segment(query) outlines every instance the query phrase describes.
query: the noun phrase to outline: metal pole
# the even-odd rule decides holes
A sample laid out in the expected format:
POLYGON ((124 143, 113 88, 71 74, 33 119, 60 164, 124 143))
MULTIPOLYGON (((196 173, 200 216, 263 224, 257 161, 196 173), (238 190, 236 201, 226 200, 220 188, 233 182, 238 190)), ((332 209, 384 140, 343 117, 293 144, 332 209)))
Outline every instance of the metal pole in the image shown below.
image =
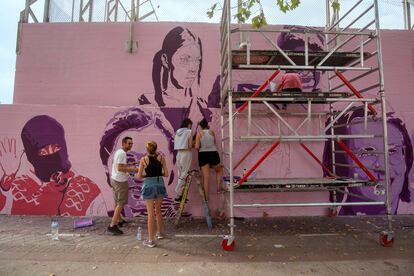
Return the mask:
POLYGON ((309 155, 321 166, 321 168, 331 176, 334 176, 332 172, 322 163, 319 159, 305 144, 301 143, 300 144, 309 155))
POLYGON ((89 21, 87 22, 92 22, 93 18, 93 6, 94 0, 90 0, 89 3, 89 21))
POLYGON ((326 30, 328 30, 330 26, 330 0, 326 0, 326 30))
POLYGON ((79 15, 79 22, 83 22, 84 21, 83 18, 83 0, 80 0, 80 4, 79 15))
POLYGON ((131 22, 135 21, 136 20, 135 9, 135 0, 131 0, 131 22))
MULTIPOLYGON (((238 7, 237 12, 239 13, 241 12, 242 4, 242 0, 238 0, 238 7)), ((243 33, 241 32, 239 32, 239 44, 240 46, 243 41, 243 33)), ((242 27, 242 24, 238 18, 238 21, 239 27, 242 27)))
MULTIPOLYGON (((332 150, 331 154, 332 164, 331 170, 332 170, 333 175, 336 175, 335 159, 335 144, 334 139, 330 139, 330 145, 332 150)), ((330 30, 332 29, 330 23, 331 22, 330 15, 330 0, 326 0, 326 30, 330 30)), ((334 118, 333 117, 333 104, 329 102, 329 116, 330 122, 332 122, 334 118)), ((329 52, 329 34, 325 34, 324 39, 325 37, 325 50, 329 52)), ((331 74, 328 70, 327 76, 328 82, 328 91, 331 92, 331 74)), ((333 191, 332 195, 334 204, 336 204, 337 199, 336 192, 337 191, 333 191)), ((333 213, 337 213, 337 209, 336 206, 331 205, 333 213)), ((335 135, 333 126, 330 129, 330 133, 333 137, 335 135)))
POLYGON ((26 0, 24 13, 23 22, 24 23, 28 23, 29 14, 30 4, 30 0, 26 0))
POLYGON ((271 203, 265 204, 267 203, 261 203, 239 204, 235 204, 235 207, 240 208, 244 208, 249 207, 253 208, 274 207, 306 207, 327 206, 365 206, 378 205, 382 205, 385 203, 383 202, 379 202, 375 201, 373 202, 350 202, 328 203, 324 202, 316 203, 279 203, 281 204, 275 203, 276 204, 271 203))
POLYGON ((20 19, 18 23, 18 26, 16 40, 16 55, 19 55, 21 52, 21 41, 22 31, 24 18, 24 12, 21 12, 20 15, 20 19))
MULTIPOLYGON (((336 74, 349 89, 359 98, 363 98, 363 97, 359 91, 346 79, 344 75, 337 70, 335 72, 336 74)), ((369 103, 368 107, 371 112, 372 112, 374 116, 375 114, 376 116, 377 112, 374 107, 370 104, 369 103)))
POLYGON ((340 146, 351 158, 364 172, 370 179, 370 180, 374 182, 378 182, 378 180, 366 167, 358 158, 346 145, 344 142, 338 139, 337 142, 340 146))
POLYGON ((44 10, 43 21, 45 23, 49 22, 49 14, 50 4, 50 0, 45 0, 44 6, 44 10))
POLYGON ((411 17, 410 4, 408 0, 403 0, 404 19, 404 29, 409 30, 410 30, 411 26, 411 17))
POLYGON ((247 121, 248 125, 247 130, 247 135, 250 136, 251 134, 251 127, 252 117, 251 119, 252 115, 252 110, 251 101, 249 101, 248 104, 248 112, 247 121))
POLYGON ((105 22, 109 21, 107 17, 108 13, 108 7, 109 9, 108 4, 108 0, 105 0, 105 4, 104 17, 104 22, 105 22))
POLYGON ((118 12, 119 4, 119 0, 115 0, 115 9, 114 22, 117 22, 118 20, 118 12))
POLYGON ((140 15, 139 17, 140 7, 141 3, 140 5, 140 0, 137 0, 136 9, 136 13, 135 11, 136 20, 134 21, 139 21, 140 15))
POLYGON ((74 22, 74 12, 75 0, 73 0, 72 3, 72 7, 71 18, 71 22, 74 22))
MULTIPOLYGON (((261 93, 270 83, 280 72, 279 70, 276 70, 258 89, 252 94, 250 98, 258 97, 256 96, 261 93)), ((238 113, 240 113, 247 107, 248 103, 246 102, 235 111, 238 113)), ((231 70, 231 60, 229 60, 230 69, 229 70, 231 70)), ((232 87, 230 83, 228 87, 232 87)), ((228 55, 231 56, 231 53, 228 55)), ((227 46, 230 47, 230 46, 231 45, 227 46)), ((227 71, 229 72, 231 71, 227 71)))
POLYGON ((127 52, 132 53, 136 52, 135 51, 134 30, 134 24, 136 20, 135 11, 135 0, 131 0, 131 15, 129 27, 129 31, 128 46, 127 52))
POLYGON ((380 86, 380 93, 382 113, 383 132, 384 154, 385 173, 386 191, 386 209, 387 213, 388 227, 389 235, 393 236, 392 235, 392 218, 391 213, 390 190, 390 179, 389 158, 388 151, 389 153, 388 144, 387 116, 386 109, 386 105, 384 87, 384 77, 382 55, 381 36, 380 29, 379 14, 378 1, 374 0, 375 10, 375 17, 376 33, 377 43, 379 76, 380 86))
POLYGON ((227 24, 226 28, 227 42, 227 75, 228 73, 227 82, 227 91, 224 92, 228 94, 228 108, 229 112, 228 116, 229 124, 229 166, 230 174, 229 172, 230 180, 229 190, 230 192, 229 198, 230 210, 230 224, 229 222, 230 230, 230 234, 231 238, 234 238, 234 196, 233 179, 234 175, 233 166, 233 139, 234 141, 233 132, 233 117, 232 86, 232 68, 231 37, 231 0, 225 0, 226 12, 226 18, 227 24))
POLYGON ((281 141, 275 141, 265 154, 247 171, 239 181, 239 184, 243 184, 247 179, 253 172, 268 156, 279 146, 280 142, 281 141))

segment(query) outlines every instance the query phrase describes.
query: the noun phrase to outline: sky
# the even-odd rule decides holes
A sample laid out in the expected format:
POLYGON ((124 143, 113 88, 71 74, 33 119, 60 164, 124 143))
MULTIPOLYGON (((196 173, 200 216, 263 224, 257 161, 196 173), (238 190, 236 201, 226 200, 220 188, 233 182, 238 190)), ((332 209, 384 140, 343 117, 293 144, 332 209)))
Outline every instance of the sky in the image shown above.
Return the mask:
MULTIPOLYGON (((25 4, 25 0, 0 0, 0 104, 9 104, 13 102, 13 96, 15 69, 16 55, 15 51, 18 21, 20 12, 24 9, 25 4)), ((218 22, 220 11, 211 19, 207 18, 206 13, 207 9, 218 0, 205 0, 201 1, 189 0, 151 0, 157 15, 159 21, 173 21, 218 22), (181 12, 170 12, 176 10, 181 12)), ((325 22, 325 0, 302 0, 299 8, 292 12, 284 14, 274 7, 276 0, 262 0, 263 5, 267 18, 268 24, 291 24, 317 26, 324 26, 325 22)), ((403 13, 401 0, 379 0, 380 6, 380 18, 381 28, 390 29, 403 29, 403 13)), ((51 0, 51 2, 59 3, 61 9, 64 10, 70 9, 72 1, 79 4, 79 0, 51 0)), ((43 3, 44 0, 38 0, 34 7, 35 14, 42 19, 43 3)), ((356 0, 340 0, 341 6, 341 12, 345 12, 356 0)), ((60 21, 64 18, 71 18, 68 14, 56 13, 50 15, 60 21)), ((103 9, 101 8, 94 15, 94 20, 101 21, 103 18, 103 9)), ((144 14, 152 9, 148 1, 141 9, 142 14, 144 14)), ((361 9, 368 8, 370 1, 364 0, 360 6, 361 9)), ((95 0, 97 4, 94 6, 101 7, 105 6, 105 0, 95 0)), ((156 21, 155 15, 146 18, 147 21, 156 21)), ((368 21, 363 18, 359 24, 361 28, 368 21)), ((414 22, 414 6, 411 10, 413 20, 414 22)), ((131 1, 127 0, 121 0, 128 5, 131 1)), ((342 26, 346 26, 347 22, 344 22, 342 26)), ((232 0, 235 4, 238 1, 232 0)))

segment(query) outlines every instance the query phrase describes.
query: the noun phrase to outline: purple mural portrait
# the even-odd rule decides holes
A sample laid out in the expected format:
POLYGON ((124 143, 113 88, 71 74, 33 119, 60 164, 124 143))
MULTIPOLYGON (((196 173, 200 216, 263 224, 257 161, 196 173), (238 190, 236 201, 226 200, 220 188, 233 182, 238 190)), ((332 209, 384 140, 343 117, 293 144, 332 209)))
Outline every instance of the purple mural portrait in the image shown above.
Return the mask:
MULTIPOLYGON (((107 180, 107 183, 110 187, 109 176, 109 169, 111 166, 113 155, 117 149, 122 138, 126 135, 132 137, 135 142, 134 148, 127 153, 127 160, 129 164, 139 164, 139 160, 146 154, 145 144, 149 138, 157 142, 159 149, 159 153, 165 156, 170 172, 170 176, 167 182, 168 186, 172 184, 174 180, 174 170, 175 158, 173 148, 173 130, 165 124, 166 121, 163 114, 155 112, 144 112, 141 108, 133 107, 122 111, 118 112, 110 119, 106 125, 105 130, 100 142, 100 150, 99 154, 104 168, 107 180)), ((123 211, 124 215, 128 217, 137 217, 146 216, 147 212, 145 202, 140 198, 140 194, 143 183, 143 181, 132 176, 128 179, 129 189, 129 195, 128 202, 123 211)), ((178 203, 175 203, 171 197, 167 197, 163 199, 162 208, 162 213, 164 217, 174 217, 178 208, 178 203)), ((108 215, 112 215, 113 211, 109 211, 108 215)), ((190 216, 187 212, 184 216, 190 216)))
POLYGON ((60 173, 67 173, 71 167, 71 164, 68 158, 68 154, 64 134, 64 130, 62 125, 54 119, 45 115, 37 116, 28 121, 23 128, 21 136, 25 151, 28 160, 33 166, 35 174, 41 180, 45 182, 50 180, 53 174, 60 173))
POLYGON ((201 40, 188 29, 178 26, 169 31, 164 39, 160 50, 155 54, 153 59, 152 78, 154 89, 154 95, 146 94, 140 95, 138 101, 140 105, 151 104, 158 106, 172 126, 174 130, 178 129, 182 119, 189 117, 196 121, 206 117, 210 122, 212 114, 209 108, 210 105, 208 99, 203 94, 201 90, 201 77, 203 61, 203 50, 201 40))
MULTIPOLYGON (((295 33, 283 32, 278 35, 277 40, 277 44, 282 50, 301 51, 303 52, 305 48, 305 41, 300 33, 295 33)), ((304 70, 299 73, 304 88, 312 91, 316 91, 320 90, 319 86, 322 73, 323 72, 315 70, 313 71, 308 71, 304 70)), ((308 46, 309 52, 318 52, 323 51, 324 37, 320 34, 309 35, 309 41, 308 46)), ((283 28, 285 29, 307 31, 305 30, 311 30, 314 28, 302 26, 286 25, 283 28)))
MULTIPOLYGON (((414 192, 409 190, 409 176, 413 163, 413 147, 405 125, 402 120, 393 116, 393 113, 388 113, 387 117, 390 176, 390 190, 391 208, 392 214, 398 214, 399 202, 411 202, 410 194, 414 192)), ((350 150, 354 152, 360 160, 377 178, 380 182, 374 187, 356 187, 348 188, 349 194, 342 195, 341 193, 337 195, 338 201, 347 202, 359 202, 362 198, 368 201, 385 201, 385 168, 383 152, 382 124, 381 120, 374 120, 370 118, 367 123, 368 130, 376 137, 369 139, 353 139, 345 141, 350 150)), ((359 134, 363 133, 364 127, 364 109, 359 109, 340 119, 336 124, 339 126, 349 122, 350 126, 339 127, 335 129, 335 134, 359 134)), ((384 206, 343 206, 340 210, 339 214, 344 215, 356 215, 363 214, 372 215, 385 214, 386 211, 384 206)), ((357 165, 348 167, 340 166, 335 167, 337 176, 352 177, 356 176, 361 179, 368 180, 367 176, 357 165)), ((326 166, 332 167, 332 151, 331 144, 327 142, 324 149, 323 161, 326 166)), ((336 154, 335 163, 354 165, 354 163, 348 155, 344 154, 336 154)), ((340 150, 339 146, 335 145, 335 150, 340 150)))
MULTIPOLYGON (((19 165, 16 172, 1 181, 0 186, 3 191, 10 191, 12 196, 11 214, 55 215, 70 216, 83 216, 92 213, 98 213, 97 209, 101 210, 105 208, 98 185, 88 178, 78 174, 72 167, 69 157, 65 137, 64 127, 55 119, 47 115, 41 115, 34 117, 26 122, 21 132, 21 137, 27 159, 30 164, 19 165), (29 167, 28 171, 20 171, 21 167, 29 167)), ((20 155, 20 163, 25 161, 20 155)))

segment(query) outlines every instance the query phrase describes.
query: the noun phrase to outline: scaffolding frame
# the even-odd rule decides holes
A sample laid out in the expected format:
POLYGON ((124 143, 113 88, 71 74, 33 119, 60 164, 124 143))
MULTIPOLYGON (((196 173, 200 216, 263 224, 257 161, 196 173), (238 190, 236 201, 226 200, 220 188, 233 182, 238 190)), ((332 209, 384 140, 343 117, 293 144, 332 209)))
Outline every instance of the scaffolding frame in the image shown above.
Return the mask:
MULTIPOLYGON (((225 250, 232 250, 235 245, 235 232, 234 209, 240 208, 326 206, 331 208, 331 214, 336 215, 338 206, 373 205, 386 206, 387 229, 380 233, 380 243, 384 246, 391 246, 394 240, 392 224, 388 154, 388 138, 380 27, 379 23, 378 0, 373 0, 371 5, 358 14, 354 12, 363 0, 358 0, 341 18, 336 12, 331 19, 330 2, 326 0, 326 29, 275 29, 268 26, 261 29, 246 28, 240 24, 236 26, 231 24, 231 0, 224 0, 220 26, 221 57, 220 62, 221 135, 222 157, 225 169, 229 176, 229 235, 224 237, 222 245, 225 250), (249 175, 283 142, 297 142, 317 162, 331 179, 312 179, 305 181, 298 179, 271 179, 249 180, 249 175), (291 69, 309 71, 327 71, 328 92, 316 93, 261 93, 281 71, 291 69), (245 187, 248 192, 266 191, 280 192, 293 191, 331 191, 333 202, 263 203, 235 203, 234 193, 245 187), (366 167, 343 141, 353 139, 369 139, 382 137, 383 151, 378 153, 384 157, 385 170, 366 167), (382 185, 370 169, 385 172, 385 201, 374 201, 362 198, 360 202, 337 202, 337 193, 351 194, 346 188, 351 187, 375 187, 376 191, 382 185), (255 92, 249 93, 233 91, 233 70, 272 70, 273 72, 255 92), (363 134, 335 134, 338 120, 353 110, 363 108, 363 134), (304 50, 300 51, 283 50, 268 34, 280 33, 299 34, 304 35, 304 50), (274 142, 262 157, 240 178, 235 176, 235 170, 255 149, 261 141, 274 142), (330 141, 331 147, 332 168, 327 168, 305 144, 308 141, 330 141), (274 107, 274 103, 296 104, 301 103, 307 107, 299 126, 293 126, 284 116, 289 114, 289 110, 281 111, 274 107), (261 115, 252 111, 254 104, 266 107, 265 117, 276 123, 276 133, 269 133, 255 123, 254 119, 261 115), (359 167, 369 178, 365 181, 336 176, 336 168, 342 166, 359 167), (359 90, 351 83, 378 72, 378 82, 359 90), (324 36, 324 51, 317 52, 309 50, 309 38, 313 35, 324 36), (234 159, 235 147, 244 142, 256 142, 237 163, 234 159), (371 117, 382 121, 382 134, 378 136, 369 132, 368 121, 371 117), (316 133, 310 133, 311 123, 315 116, 321 120, 321 113, 330 121, 324 126, 319 128, 316 133), (337 154, 347 154, 357 165, 334 163, 337 154), (247 121, 246 135, 238 135, 237 122, 244 115, 247 121), (373 18, 364 28, 354 29, 354 24, 371 13, 373 18), (260 36, 272 50, 257 50, 252 47, 260 36), (347 95, 334 94, 337 88, 346 87, 352 92, 347 95), (315 114, 315 105, 324 105, 329 107, 326 111, 315 114), (347 26, 340 28, 340 23, 353 15, 354 19, 347 26), (236 50, 231 38, 236 35, 241 40, 236 50), (375 67, 367 66, 367 60, 377 56, 375 67), (376 91, 376 96, 363 97, 367 91, 376 91), (366 52, 367 46, 373 44, 376 51, 366 52), (348 72, 358 75, 349 79, 344 74, 348 72), (261 135, 251 133, 253 127, 258 128, 261 135), (332 81, 341 82, 332 88, 332 81), (234 103, 243 103, 237 109, 234 103), (335 147, 335 142, 339 146, 340 150, 335 147), (242 114, 246 108, 248 114, 242 114), (307 131, 302 127, 308 125, 307 131), (338 109, 338 105, 346 106, 338 109)), ((301 116, 298 112, 292 116, 301 116)))

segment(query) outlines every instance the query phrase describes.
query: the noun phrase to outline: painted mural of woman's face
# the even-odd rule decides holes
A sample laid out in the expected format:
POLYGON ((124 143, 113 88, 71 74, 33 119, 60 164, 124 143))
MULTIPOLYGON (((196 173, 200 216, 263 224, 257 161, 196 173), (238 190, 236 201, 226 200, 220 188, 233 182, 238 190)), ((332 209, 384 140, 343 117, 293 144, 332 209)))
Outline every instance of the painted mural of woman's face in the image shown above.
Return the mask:
POLYGON ((172 57, 172 62, 173 70, 171 70, 171 78, 176 80, 179 85, 183 88, 190 88, 198 76, 198 72, 200 68, 201 57, 201 53, 200 48, 196 41, 192 37, 190 42, 184 43, 181 47, 177 49, 177 50, 172 57))
MULTIPOLYGON (((404 142, 402 134, 397 127, 389 123, 388 128, 389 161, 390 169, 390 178, 391 192, 392 208, 393 214, 397 210, 399 199, 404 183, 404 176, 406 169, 404 150, 404 142)), ((354 139, 349 141, 349 147, 358 157, 363 164, 368 167, 375 168, 370 170, 378 178, 379 182, 385 184, 385 173, 384 156, 376 152, 383 152, 383 137, 377 137, 369 139, 354 139)), ((370 199, 385 201, 385 195, 381 195, 375 194, 373 189, 369 188, 362 188, 354 189, 353 187, 353 192, 356 192, 370 199)), ((382 136, 382 125, 381 121, 368 121, 368 132, 378 136, 382 136)), ((358 122, 349 128, 349 134, 359 134, 363 133, 363 120, 360 118, 352 120, 353 123, 358 122)), ((358 174, 360 179, 368 179, 365 173, 359 168, 350 168, 350 177, 354 177, 354 174, 358 174)), ((347 157, 348 164, 355 164, 349 157, 347 157)), ((377 208, 384 208, 379 205, 377 208)), ((360 207, 361 210, 365 207, 360 207)))

